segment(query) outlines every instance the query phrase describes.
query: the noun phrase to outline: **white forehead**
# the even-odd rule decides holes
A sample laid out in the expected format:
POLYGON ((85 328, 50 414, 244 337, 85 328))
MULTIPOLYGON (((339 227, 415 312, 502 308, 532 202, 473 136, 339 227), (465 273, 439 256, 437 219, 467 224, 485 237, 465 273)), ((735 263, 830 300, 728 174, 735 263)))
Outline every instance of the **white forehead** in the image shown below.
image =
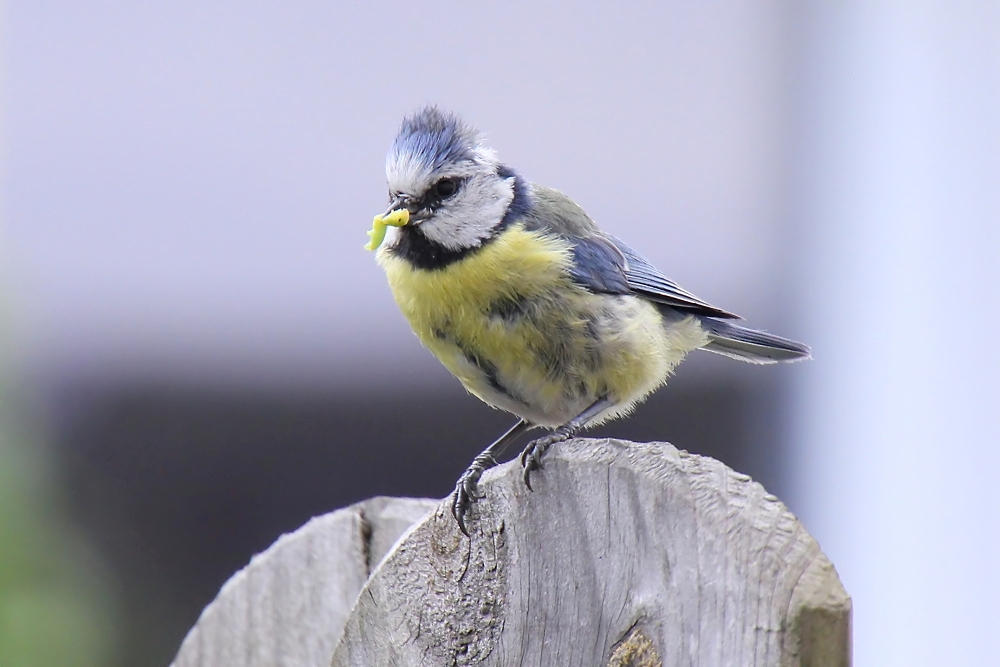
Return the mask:
POLYGON ((388 186, 391 192, 419 195, 425 192, 434 183, 442 177, 467 177, 486 170, 495 170, 499 163, 496 153, 491 149, 481 145, 476 145, 470 149, 469 153, 458 160, 435 163, 424 153, 418 150, 409 150, 407 146, 393 148, 387 156, 385 169, 388 186))

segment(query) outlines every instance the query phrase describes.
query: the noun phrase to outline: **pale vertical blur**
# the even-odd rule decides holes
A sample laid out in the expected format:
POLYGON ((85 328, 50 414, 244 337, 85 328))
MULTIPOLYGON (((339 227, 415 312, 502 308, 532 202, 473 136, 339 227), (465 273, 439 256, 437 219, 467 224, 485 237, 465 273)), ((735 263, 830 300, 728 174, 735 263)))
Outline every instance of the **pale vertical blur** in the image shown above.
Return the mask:
POLYGON ((803 325, 798 332, 814 345, 815 359, 795 379, 794 492, 789 499, 833 560, 854 600, 856 660, 859 665, 1000 665, 1000 573, 1000 485, 996 484, 1000 461, 1000 349, 995 342, 1000 326, 1000 7, 995 3, 847 3, 813 6, 804 13, 799 83, 802 141, 797 150, 795 272, 801 297, 795 307, 803 325))

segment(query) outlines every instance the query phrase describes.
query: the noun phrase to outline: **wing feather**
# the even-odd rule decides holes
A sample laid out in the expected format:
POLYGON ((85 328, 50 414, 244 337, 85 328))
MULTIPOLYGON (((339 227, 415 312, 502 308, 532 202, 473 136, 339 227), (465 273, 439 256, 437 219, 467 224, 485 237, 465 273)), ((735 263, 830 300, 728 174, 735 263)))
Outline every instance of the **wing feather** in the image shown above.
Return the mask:
POLYGON ((661 273, 641 255, 623 242, 613 237, 608 238, 619 250, 626 259, 624 274, 628 284, 632 291, 652 300, 687 312, 725 319, 740 319, 739 316, 711 305, 685 290, 661 273))
POLYGON ((529 229, 539 229, 559 236, 573 244, 573 266, 570 272, 573 280, 595 292, 613 294, 633 294, 681 311, 703 316, 725 319, 741 319, 737 315, 715 307, 688 292, 662 274, 637 252, 616 238, 602 233, 581 208, 565 195, 553 189, 531 185, 532 206, 521 217, 529 229))

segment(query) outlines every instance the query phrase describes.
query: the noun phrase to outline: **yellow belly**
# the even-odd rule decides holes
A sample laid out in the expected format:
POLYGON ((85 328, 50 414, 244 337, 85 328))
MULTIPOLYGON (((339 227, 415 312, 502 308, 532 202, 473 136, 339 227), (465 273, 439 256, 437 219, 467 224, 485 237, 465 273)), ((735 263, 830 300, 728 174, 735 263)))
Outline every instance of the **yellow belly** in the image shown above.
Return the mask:
POLYGON ((418 337, 469 391, 485 401, 545 427, 563 424, 604 396, 615 405, 595 422, 624 413, 662 383, 687 352, 706 343, 705 335, 693 317, 667 326, 654 305, 637 297, 594 294, 572 282, 568 270, 572 255, 570 246, 562 239, 526 230, 515 224, 483 248, 461 260, 435 270, 416 269, 384 248, 377 254, 396 300, 418 337))

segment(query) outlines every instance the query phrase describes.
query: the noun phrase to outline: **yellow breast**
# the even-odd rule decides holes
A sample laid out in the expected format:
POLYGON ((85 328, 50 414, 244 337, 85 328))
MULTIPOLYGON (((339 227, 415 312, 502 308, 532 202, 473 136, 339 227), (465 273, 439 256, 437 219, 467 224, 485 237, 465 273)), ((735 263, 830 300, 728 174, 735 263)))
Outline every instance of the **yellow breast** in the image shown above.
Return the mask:
POLYGON ((416 270, 409 262, 394 256, 386 247, 380 250, 376 258, 384 269, 396 301, 419 335, 430 334, 435 324, 444 319, 454 319, 469 311, 483 312, 499 300, 523 297, 532 298, 552 289, 554 283, 568 284, 567 270, 571 259, 571 247, 557 238, 525 230, 521 224, 515 224, 467 260, 459 261, 435 270, 416 270))
POLYGON ((562 424, 600 397, 609 397, 618 404, 612 414, 622 413, 660 384, 685 353, 704 342, 690 338, 701 333, 694 321, 666 329, 655 305, 637 297, 595 294, 571 281, 572 247, 560 237, 529 231, 516 223, 473 254, 443 267, 430 270, 419 269, 384 248, 377 253, 397 303, 423 344, 473 393, 485 401, 543 425, 562 424))
MULTIPOLYGON (((536 361, 537 351, 546 344, 546 332, 523 323, 513 322, 497 315, 512 304, 530 302, 543 303, 553 295, 579 290, 570 280, 568 272, 572 256, 569 244, 560 238, 526 230, 521 224, 515 224, 472 255, 441 268, 426 270, 414 268, 408 261, 396 257, 385 247, 376 256, 384 269, 397 304, 422 342, 473 393, 491 404, 497 403, 483 384, 481 369, 470 363, 470 358, 495 369, 498 375, 523 379, 533 374, 538 376, 536 384, 543 383, 544 370, 536 361)), ((549 396, 535 397, 547 402, 556 401, 561 389, 555 383, 543 390, 549 396)))

